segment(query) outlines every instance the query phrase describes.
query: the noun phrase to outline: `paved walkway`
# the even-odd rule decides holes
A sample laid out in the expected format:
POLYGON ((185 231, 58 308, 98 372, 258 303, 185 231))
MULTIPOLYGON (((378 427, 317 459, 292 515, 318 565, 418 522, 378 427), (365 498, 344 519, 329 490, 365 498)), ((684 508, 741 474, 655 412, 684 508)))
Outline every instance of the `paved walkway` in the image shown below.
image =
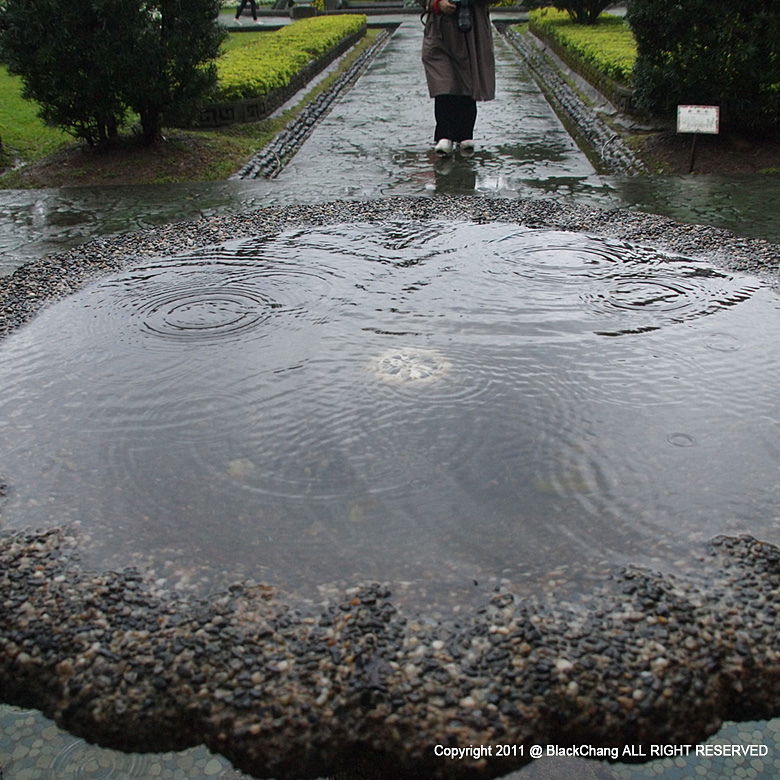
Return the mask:
POLYGON ((438 159, 432 149, 433 127, 433 101, 429 98, 421 62, 422 26, 417 17, 407 17, 370 68, 322 122, 277 180, 278 190, 294 192, 299 199, 371 198, 432 193, 472 193, 508 196, 545 194, 548 181, 556 179, 556 189, 565 183, 573 190, 580 188, 603 190, 604 184, 559 121, 519 59, 500 36, 496 36, 497 74, 497 100, 480 104, 476 130, 477 150, 472 158, 438 159))

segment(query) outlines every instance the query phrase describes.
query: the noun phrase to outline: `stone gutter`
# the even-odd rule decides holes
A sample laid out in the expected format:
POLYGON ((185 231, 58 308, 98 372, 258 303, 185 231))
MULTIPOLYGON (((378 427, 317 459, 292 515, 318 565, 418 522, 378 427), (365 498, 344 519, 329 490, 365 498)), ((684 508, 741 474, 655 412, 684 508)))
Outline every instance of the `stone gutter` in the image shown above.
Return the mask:
POLYGON ((328 112, 336 100, 352 86, 386 44, 397 25, 390 25, 381 31, 374 43, 359 56, 346 71, 339 76, 329 89, 321 94, 304 108, 275 138, 259 151, 237 172, 229 178, 234 179, 273 178, 277 176, 313 131, 316 125, 328 112))
MULTIPOLYGON (((202 743, 254 776, 291 780, 350 771, 358 764, 363 778, 484 778, 501 776, 529 762, 531 746, 588 744, 597 747, 695 743, 716 732, 722 722, 780 716, 779 547, 746 536, 714 539, 701 550, 693 570, 671 574, 636 566, 618 567, 589 593, 523 597, 499 587, 471 612, 445 617, 405 612, 386 583, 356 583, 337 598, 314 605, 257 582, 235 583, 210 600, 176 592, 143 571, 94 572, 79 565, 79 550, 85 543, 74 530, 0 531, 0 701, 38 709, 72 733, 105 746, 128 751, 168 751, 202 743), (437 755, 436 746, 451 748, 483 745, 494 748, 490 756, 467 752, 458 761, 437 755), (497 744, 516 746, 499 758, 497 744)), ((538 201, 457 198, 398 198, 369 202, 344 201, 212 218, 92 241, 68 252, 28 264, 0 281, 0 333, 10 332, 48 304, 104 274, 152 257, 168 256, 197 247, 309 225, 382 222, 392 219, 500 221, 546 229, 584 231, 709 259, 736 269, 777 271, 780 247, 708 227, 684 225, 656 216, 538 201)))
POLYGON ((546 34, 543 29, 530 20, 529 25, 529 32, 550 49, 570 68, 581 76, 610 101, 620 112, 629 114, 637 112, 633 90, 598 71, 583 58, 576 53, 561 45, 546 34))
POLYGON ((586 104, 561 71, 546 54, 544 43, 529 33, 523 34, 508 26, 501 24, 496 26, 514 49, 523 57, 535 79, 555 111, 598 169, 612 175, 635 175, 648 173, 646 166, 633 153, 618 134, 603 120, 595 110, 586 104))

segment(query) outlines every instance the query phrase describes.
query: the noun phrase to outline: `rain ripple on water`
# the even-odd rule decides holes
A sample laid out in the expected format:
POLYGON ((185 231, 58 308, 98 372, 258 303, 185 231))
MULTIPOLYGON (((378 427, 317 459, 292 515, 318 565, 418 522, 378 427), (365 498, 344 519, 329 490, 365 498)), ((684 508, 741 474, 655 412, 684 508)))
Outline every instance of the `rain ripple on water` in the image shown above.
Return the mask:
POLYGON ((296 229, 131 267, 50 308, 0 349, 0 463, 8 494, 1 506, 6 526, 75 523, 89 538, 95 565, 172 565, 182 579, 193 566, 305 589, 336 578, 423 581, 445 585, 490 575, 529 586, 560 567, 585 570, 629 558, 674 561, 715 533, 748 531, 768 537, 776 533, 780 419, 775 394, 780 367, 770 335, 778 326, 777 298, 757 280, 698 261, 597 237, 495 224, 396 222, 296 229))

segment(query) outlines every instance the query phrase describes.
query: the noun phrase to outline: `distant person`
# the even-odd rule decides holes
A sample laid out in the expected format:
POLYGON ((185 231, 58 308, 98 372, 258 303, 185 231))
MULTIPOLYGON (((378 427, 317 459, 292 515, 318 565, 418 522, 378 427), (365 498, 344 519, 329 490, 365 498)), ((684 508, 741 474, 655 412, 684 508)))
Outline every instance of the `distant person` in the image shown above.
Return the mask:
POLYGON ((495 63, 488 0, 463 0, 457 5, 449 0, 427 0, 422 56, 429 93, 434 100, 435 122, 434 142, 437 155, 450 156, 458 145, 462 153, 471 154, 474 149, 474 129, 477 113, 477 101, 487 101, 495 98, 495 63))
POLYGON ((236 13, 235 20, 236 24, 241 24, 240 16, 246 7, 247 3, 249 3, 251 10, 254 22, 256 23, 258 22, 258 18, 256 0, 241 0, 236 13))

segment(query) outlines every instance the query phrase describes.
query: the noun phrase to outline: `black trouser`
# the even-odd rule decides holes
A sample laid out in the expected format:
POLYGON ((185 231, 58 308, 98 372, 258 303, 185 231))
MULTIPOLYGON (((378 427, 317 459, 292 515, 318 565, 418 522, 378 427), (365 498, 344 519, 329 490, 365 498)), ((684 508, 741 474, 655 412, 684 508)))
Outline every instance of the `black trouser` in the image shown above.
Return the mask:
POLYGON ((256 0, 241 0, 240 5, 236 13, 236 20, 240 17, 246 6, 249 2, 253 18, 256 22, 258 17, 257 13, 257 9, 256 0))
POLYGON ((457 95, 437 95, 434 99, 435 103, 434 107, 436 124, 434 139, 434 144, 443 138, 458 142, 473 139, 473 134, 477 113, 476 101, 469 96, 457 95))

